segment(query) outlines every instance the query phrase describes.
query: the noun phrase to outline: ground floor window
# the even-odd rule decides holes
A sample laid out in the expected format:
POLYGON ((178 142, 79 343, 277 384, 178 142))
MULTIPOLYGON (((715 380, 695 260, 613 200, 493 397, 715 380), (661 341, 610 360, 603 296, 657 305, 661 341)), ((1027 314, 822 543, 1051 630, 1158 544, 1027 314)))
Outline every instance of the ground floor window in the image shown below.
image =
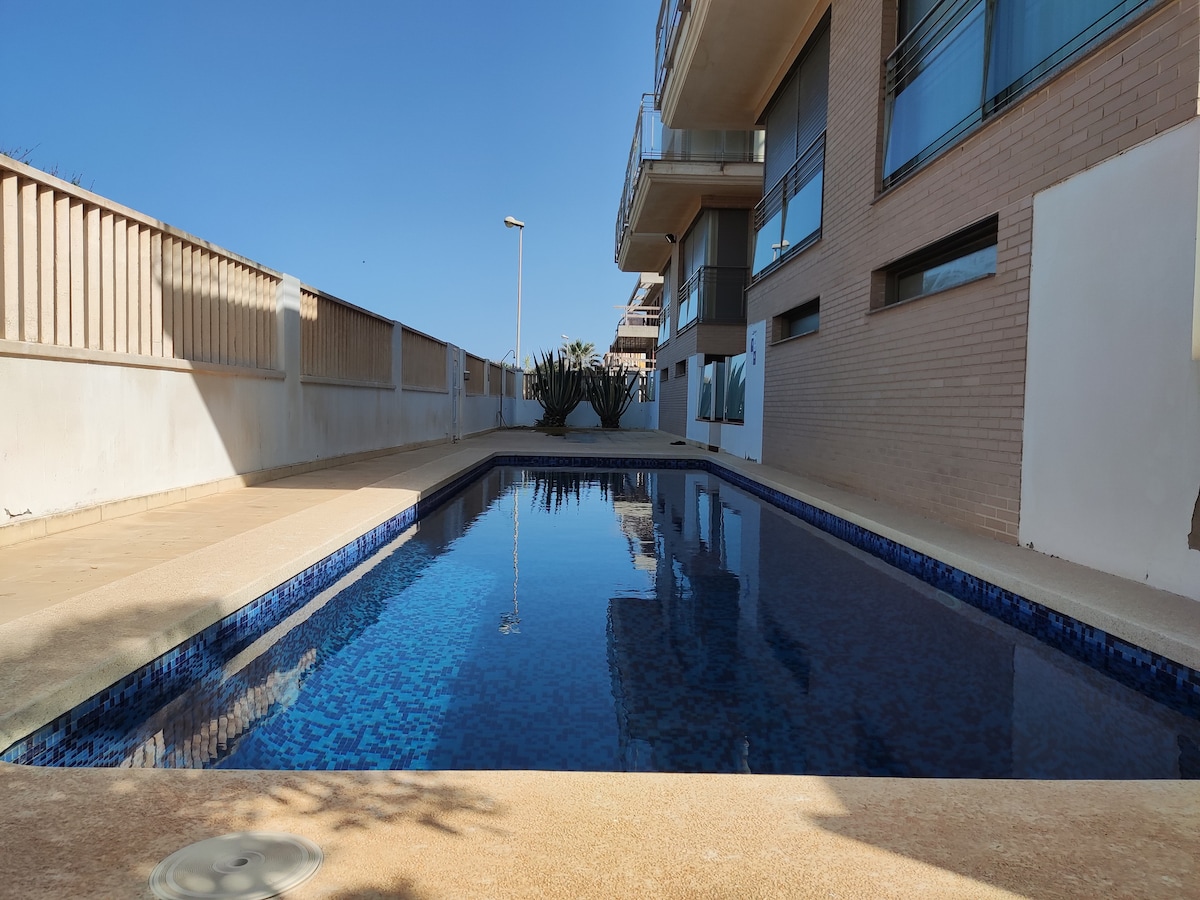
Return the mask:
POLYGON ((885 270, 886 284, 883 305, 895 304, 936 293, 995 274, 997 262, 998 217, 994 216, 901 259, 885 270))
POLYGON ((706 356, 701 372, 697 410, 697 418, 702 420, 741 423, 744 419, 745 395, 745 370, 746 354, 724 357, 706 356))

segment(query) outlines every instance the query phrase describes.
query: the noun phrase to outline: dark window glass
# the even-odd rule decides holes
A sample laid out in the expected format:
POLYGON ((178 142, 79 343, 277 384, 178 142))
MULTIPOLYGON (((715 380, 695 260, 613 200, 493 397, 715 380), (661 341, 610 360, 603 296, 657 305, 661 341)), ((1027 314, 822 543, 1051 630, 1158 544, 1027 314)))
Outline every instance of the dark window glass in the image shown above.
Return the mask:
POLYGON ((765 197, 755 211, 755 231, 752 271, 756 275, 781 258, 808 245, 819 236, 822 218, 824 144, 827 119, 829 50, 829 21, 827 16, 808 42, 795 67, 775 94, 766 114, 766 162, 764 168, 765 197))
POLYGON ((901 0, 899 8, 898 39, 903 39, 937 4, 938 0, 901 0))
POLYGON ((728 372, 725 396, 725 409, 724 416, 726 420, 741 422, 744 418, 745 392, 745 367, 746 355, 744 353, 729 358, 727 366, 728 372))
POLYGON ((768 189, 776 184, 793 164, 797 157, 796 141, 797 101, 799 94, 799 71, 790 77, 780 89, 766 117, 766 144, 764 166, 764 184, 768 189))
POLYGON ((780 317, 780 339, 800 336, 816 332, 819 328, 819 298, 810 301, 792 310, 780 317))
POLYGON ((996 246, 994 245, 920 271, 897 277, 896 302, 934 293, 972 281, 996 272, 996 246))
POLYGON ((888 305, 943 291, 996 273, 998 218, 992 217, 902 259, 887 270, 887 288, 884 304, 888 305))
POLYGON ((698 401, 697 418, 707 419, 711 418, 713 398, 713 382, 715 375, 715 363, 708 363, 702 367, 698 401))
POLYGON ((1023 0, 1016 2, 1009 1, 996 3, 990 39, 990 62, 987 79, 988 96, 994 104, 1012 95, 1075 52, 1097 34, 1147 3, 1143 0, 1126 0, 1115 4, 1110 0, 1023 0))

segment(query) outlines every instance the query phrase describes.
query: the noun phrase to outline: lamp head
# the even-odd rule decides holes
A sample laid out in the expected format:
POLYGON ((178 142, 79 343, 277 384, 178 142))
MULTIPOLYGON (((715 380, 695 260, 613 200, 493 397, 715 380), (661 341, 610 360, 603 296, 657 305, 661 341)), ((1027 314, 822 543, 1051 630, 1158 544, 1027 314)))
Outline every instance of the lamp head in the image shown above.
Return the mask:
POLYGON ((505 217, 504 222, 505 226, 509 228, 514 227, 523 228, 525 224, 524 222, 516 219, 511 215, 505 217))

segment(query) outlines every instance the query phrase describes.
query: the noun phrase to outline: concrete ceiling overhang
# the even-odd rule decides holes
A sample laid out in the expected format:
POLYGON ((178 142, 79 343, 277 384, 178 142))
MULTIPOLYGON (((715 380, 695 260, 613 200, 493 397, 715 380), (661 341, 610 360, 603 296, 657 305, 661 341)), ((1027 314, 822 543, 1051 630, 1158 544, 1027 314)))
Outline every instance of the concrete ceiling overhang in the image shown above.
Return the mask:
POLYGON ((662 119, 670 128, 751 130, 830 3, 826 0, 695 0, 682 26, 661 98, 662 119))
POLYGON ((762 163, 687 162, 667 160, 647 160, 643 164, 630 212, 629 225, 618 252, 618 266, 623 271, 661 271, 670 256, 671 245, 664 239, 667 233, 681 238, 703 205, 736 205, 753 206, 761 197, 763 170, 762 163))

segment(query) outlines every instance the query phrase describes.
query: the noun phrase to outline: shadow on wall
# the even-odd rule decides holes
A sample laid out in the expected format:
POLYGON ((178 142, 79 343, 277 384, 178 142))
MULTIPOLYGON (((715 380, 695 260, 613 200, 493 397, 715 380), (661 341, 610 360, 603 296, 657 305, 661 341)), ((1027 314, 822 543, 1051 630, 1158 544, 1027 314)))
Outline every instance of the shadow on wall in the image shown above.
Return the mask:
POLYGON ((5 411, 21 424, 19 443, 0 440, 0 508, 10 511, 1 524, 212 482, 235 475, 401 446, 449 440, 457 414, 461 433, 495 426, 500 397, 471 398, 464 406, 451 384, 450 344, 426 337, 433 351, 417 362, 430 368, 429 377, 404 378, 419 352, 406 362, 400 349, 411 330, 300 284, 295 280, 25 165, 0 156, 0 376, 12 389, 13 405, 5 411))

